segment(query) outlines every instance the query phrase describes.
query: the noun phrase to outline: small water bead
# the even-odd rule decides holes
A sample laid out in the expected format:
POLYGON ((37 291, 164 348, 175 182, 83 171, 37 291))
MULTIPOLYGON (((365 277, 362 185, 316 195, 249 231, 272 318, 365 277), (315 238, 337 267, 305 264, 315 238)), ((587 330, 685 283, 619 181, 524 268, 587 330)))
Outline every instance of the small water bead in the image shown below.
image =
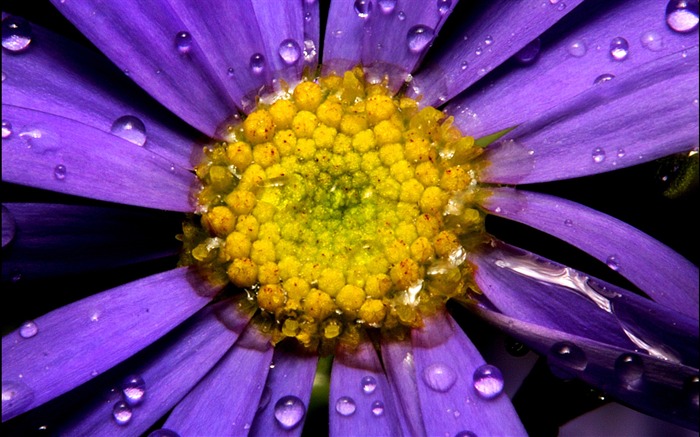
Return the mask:
POLYGON ((129 375, 123 382, 121 387, 124 398, 128 404, 132 405, 132 406, 140 404, 144 399, 146 384, 142 377, 138 375, 129 375))
POLYGON ((440 15, 445 15, 450 9, 452 5, 452 0, 437 0, 437 8, 440 15))
POLYGON ((397 15, 397 16, 400 21, 404 21, 406 19, 406 15, 404 11, 400 11, 397 15))
POLYGON ((298 62, 301 55, 301 50, 299 44, 295 40, 291 39, 286 39, 279 45, 278 53, 281 59, 288 65, 292 65, 298 62))
POLYGON ((580 40, 576 40, 569 44, 567 50, 570 55, 576 57, 583 57, 587 52, 587 46, 585 42, 580 40))
POLYGON ((541 42, 540 38, 536 38, 525 46, 519 51, 515 55, 515 59, 519 62, 523 64, 528 64, 533 62, 537 57, 540 51, 541 47, 541 42))
POLYGON ((177 33, 175 37, 175 46, 178 52, 182 55, 188 54, 191 50, 192 46, 192 38, 189 32, 182 31, 177 33))
POLYGON ((10 122, 6 120, 2 120, 2 137, 3 139, 7 138, 12 135, 12 126, 10 122))
POLYGON ((425 49, 432 41, 434 36, 434 31, 430 27, 423 25, 417 25, 409 29, 407 36, 407 42, 409 50, 414 53, 419 53, 425 49))
POLYGON ((479 56, 482 55, 483 51, 484 50, 480 47, 477 47, 476 51, 475 49, 475 55, 479 56))
POLYGON ((615 75, 608 73, 604 73, 606 74, 602 74, 595 78, 593 83, 596 85, 604 83, 609 81, 615 78, 615 75))
POLYGON ((162 428, 154 431, 149 434, 148 437, 180 437, 180 435, 174 431, 166 428, 162 428))
POLYGON ((30 44, 32 40, 32 32, 31 25, 25 20, 19 17, 9 16, 2 20, 2 47, 12 52, 20 52, 26 49, 30 44))
POLYGON ((283 429, 289 430, 294 428, 302 422, 306 412, 306 408, 303 402, 296 396, 289 395, 281 398, 276 402, 274 409, 274 415, 277 422, 283 429))
POLYGON ((306 12, 304 17, 306 22, 311 21, 312 15, 310 12, 306 12))
POLYGON ((467 61, 463 61, 461 64, 461 67, 460 67, 462 71, 465 71, 468 67, 468 63, 467 61))
POLYGON ((618 271, 620 267, 619 261, 617 257, 614 255, 610 255, 606 260, 606 265, 611 269, 614 271, 618 271))
POLYGON ((651 51, 656 52, 661 51, 664 47, 663 40, 662 36, 658 33, 653 31, 649 31, 642 34, 640 38, 643 47, 651 51))
POLYGON ((440 392, 447 392, 455 384, 457 376, 453 369, 445 364, 441 363, 435 363, 425 368, 423 374, 423 380, 432 390, 440 392))
POLYGON ((566 341, 555 343, 550 349, 548 357, 550 361, 550 365, 563 366, 564 368, 582 371, 587 367, 587 359, 582 349, 572 343, 566 341))
MULTIPOLYGON (((685 33, 694 31, 698 26, 700 20, 699 1, 697 0, 670 0, 667 5, 666 12, 666 22, 671 29, 677 32, 685 33)), ((4 38, 4 28, 3 30, 3 40, 4 38)))
POLYGON ((358 17, 365 19, 369 17, 373 5, 371 0, 355 0, 354 5, 354 9, 358 17))
POLYGON ((229 67, 227 70, 227 73, 228 77, 233 77, 235 74, 235 69, 233 67, 229 67))
POLYGON ((249 66, 254 75, 261 75, 264 70, 265 64, 265 60, 263 55, 259 53, 256 53, 251 56, 249 63, 249 66))
POLYGON ((453 437, 477 437, 477 436, 474 432, 464 430, 466 431, 461 431, 454 435, 456 436, 453 437))
POLYGON ((624 157, 626 154, 625 150, 621 148, 617 150, 617 157, 620 158, 624 157))
POLYGON ((564 225, 568 227, 572 227, 573 225, 573 221, 571 219, 567 219, 564 221, 564 225))
POLYGON ((559 5, 558 3, 557 10, 559 11, 563 11, 567 7, 566 3, 562 2, 559 5))
POLYGON ((621 61, 625 60, 627 58, 629 51, 629 44, 627 40, 621 37, 616 37, 611 40, 610 47, 610 54, 614 60, 621 61))
POLYGON ((383 415, 385 407, 383 402, 378 400, 374 401, 371 405, 371 411, 373 415, 377 417, 383 415))
POLYGON ((492 36, 488 35, 490 36, 486 36, 484 40, 484 44, 488 46, 489 45, 493 44, 494 40, 492 36))
POLYGON ((631 354, 624 354, 617 358, 615 362, 615 371, 619 379, 624 383, 629 385, 634 384, 640 381, 644 372, 644 368, 642 360, 638 355, 629 353, 631 354))
POLYGON ((133 414, 131 407, 124 401, 119 401, 121 402, 116 403, 113 409, 112 414, 115 421, 118 425, 127 425, 131 421, 133 414))
POLYGON ((23 323, 19 329, 19 335, 23 338, 27 339, 35 336, 38 332, 38 327, 34 321, 29 320, 23 323))
POLYGON ((361 382, 361 386, 362 390, 365 394, 369 394, 373 393, 376 389, 377 385, 377 383, 376 379, 372 376, 366 376, 362 378, 361 382))
POLYGON ((378 0, 378 5, 383 14, 387 14, 392 13, 396 5, 396 0, 378 0))
POLYGON ((595 163, 601 163, 605 161, 606 155, 605 151, 601 148, 595 148, 592 153, 592 158, 595 163))
POLYGON ((492 399, 503 393, 504 383, 501 371, 493 365, 485 364, 476 369, 473 375, 473 386, 479 396, 485 399, 492 399))
POLYGON ((335 410, 343 416, 349 416, 355 413, 356 407, 355 401, 351 398, 347 396, 343 396, 338 399, 335 405, 335 410))
POLYGON ((61 181, 65 179, 67 173, 67 169, 66 166, 61 164, 54 167, 54 178, 61 181))
POLYGON ((147 140, 145 124, 138 118, 131 115, 126 115, 115 120, 110 129, 111 133, 119 137, 139 146, 144 146, 147 140))

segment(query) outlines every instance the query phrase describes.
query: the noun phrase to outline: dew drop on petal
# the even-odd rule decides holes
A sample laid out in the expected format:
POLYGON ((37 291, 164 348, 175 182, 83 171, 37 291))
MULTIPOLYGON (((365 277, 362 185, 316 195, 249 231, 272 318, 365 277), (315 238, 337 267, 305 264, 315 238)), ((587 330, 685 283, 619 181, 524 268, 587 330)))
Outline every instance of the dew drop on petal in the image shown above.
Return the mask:
POLYGON ((378 401, 374 401, 371 405, 371 411, 374 416, 381 416, 384 412, 385 406, 384 408, 384 404, 382 401, 376 400, 378 401))
POLYGON ((19 329, 19 335, 23 338, 30 338, 35 336, 38 332, 38 327, 34 321, 29 320, 24 322, 19 329))
POLYGON ((128 424, 132 418, 133 412, 130 406, 124 401, 120 401, 114 405, 112 413, 114 419, 117 424, 122 426, 128 424))
POLYGON ((483 53, 483 49, 481 47, 477 47, 477 49, 475 51, 475 55, 479 56, 483 53))
POLYGON ((251 56, 249 63, 249 66, 253 74, 258 75, 262 74, 264 70, 265 62, 264 56, 260 53, 256 53, 251 56))
POLYGON ((453 437, 477 437, 477 436, 474 432, 464 430, 466 431, 461 431, 454 435, 456 436, 453 437))
POLYGON ((514 55, 517 61, 523 64, 529 64, 533 62, 537 57, 540 51, 541 46, 541 42, 540 38, 536 38, 536 39, 530 42, 514 55))
POLYGON ((148 434, 148 437, 180 437, 180 435, 174 431, 166 428, 162 428, 162 429, 155 430, 148 434))
POLYGON ((423 25, 417 25, 410 28, 407 35, 407 42, 409 50, 414 53, 419 53, 422 51, 431 43, 434 36, 434 31, 430 27, 423 25))
POLYGON ((573 221, 570 219, 565 219, 564 221, 564 225, 568 227, 572 227, 573 225, 573 221))
POLYGON ((587 367, 587 359, 582 349, 570 342, 557 342, 550 348, 548 356, 550 367, 562 367, 565 369, 570 369, 582 371, 587 367))
POLYGON ((473 378, 473 386, 479 396, 485 399, 493 399, 502 393, 504 385, 504 381, 501 371, 493 365, 486 364, 479 367, 474 371, 473 378))
POLYGON ((123 395, 127 403, 133 406, 141 403, 144 399, 146 384, 142 377, 138 375, 131 375, 126 377, 121 386, 123 395))
POLYGON ((617 150, 617 157, 620 158, 624 157, 626 154, 625 150, 621 148, 617 150))
POLYGON ((298 43, 292 39, 286 39, 279 45, 278 53, 281 59, 288 65, 292 65, 296 63, 299 59, 301 55, 301 51, 300 47, 298 43))
POLYGON ((400 21, 404 21, 406 19, 406 15, 404 11, 399 11, 399 14, 398 12, 397 16, 400 21))
POLYGON ((615 75, 609 73, 605 73, 600 75, 594 79, 594 83, 595 85, 607 82, 615 78, 615 75))
POLYGON ((9 16, 2 20, 2 47, 12 52, 20 52, 28 48, 32 40, 32 32, 31 25, 25 20, 19 17, 9 16))
POLYGON ((489 36, 486 36, 484 40, 484 44, 488 46, 489 45, 493 44, 494 40, 492 36, 488 35, 489 36))
POLYGON ((616 37, 611 40, 610 47, 610 54, 613 59, 617 61, 622 61, 626 59, 629 53, 629 44, 627 40, 621 37, 616 37))
POLYGON ((175 37, 175 46, 178 52, 182 55, 188 54, 191 50, 192 46, 192 38, 189 32, 182 31, 177 33, 175 37))
MULTIPOLYGON (((685 33, 694 31, 697 27, 700 19, 699 2, 698 0, 670 0, 667 5, 666 12, 666 22, 671 29, 677 32, 685 33)), ((3 41, 4 39, 4 26, 3 28, 3 41)))
POLYGON ((374 392, 377 386, 377 382, 375 378, 372 376, 366 376, 361 379, 361 387, 363 392, 367 394, 370 394, 374 392))
POLYGON ((54 167, 54 178, 61 181, 65 179, 67 173, 67 169, 65 165, 60 164, 54 167))
POLYGON ((615 372, 619 379, 624 383, 629 385, 637 383, 642 378, 644 371, 643 363, 641 359, 637 354, 627 353, 618 357, 615 362, 615 372))
POLYGON ((464 61, 462 62, 460 67, 462 71, 465 71, 468 67, 468 62, 466 61, 464 61))
POLYGON ((277 422, 283 429, 289 430, 294 428, 302 422, 306 412, 306 408, 302 400, 295 396, 289 395, 281 398, 276 402, 274 409, 274 415, 277 422))
POLYGON ((303 55, 305 62, 312 62, 316 59, 317 55, 317 51, 316 46, 313 40, 309 39, 304 40, 304 44, 303 55))
POLYGON ((584 41, 577 40, 570 43, 567 48, 568 52, 571 56, 577 57, 579 58, 584 56, 587 51, 587 47, 584 41))
POLYGON ((110 129, 111 133, 119 137, 139 146, 144 146, 147 140, 145 124, 138 118, 131 115, 125 115, 115 120, 110 129))
POLYGON ((227 76, 229 77, 233 77, 235 74, 235 69, 233 67, 229 67, 227 70, 227 76))
POLYGON ((605 149, 600 148, 595 148, 592 153, 592 158, 595 163, 602 163, 604 160, 605 162, 606 154, 604 150, 605 149))
POLYGON ((335 409, 340 415, 345 416, 349 416, 355 413, 356 409, 356 405, 354 400, 347 396, 343 396, 338 399, 335 405, 335 409))
POLYGON ((358 17, 365 19, 369 17, 373 5, 371 0, 355 0, 354 5, 354 9, 358 17))
POLYGON ((423 374, 423 380, 432 390, 440 392, 446 392, 455 384, 457 375, 452 368, 442 363, 435 363, 425 368, 423 374))
POLYGON ((6 120, 2 120, 2 138, 4 139, 10 137, 12 134, 12 126, 10 122, 6 120))
POLYGON ((450 9, 452 5, 452 0, 437 0, 437 8, 440 15, 445 15, 450 9))
POLYGON ((606 265, 611 269, 614 271, 618 271, 620 267, 619 261, 617 257, 614 255, 610 255, 606 260, 606 265))
POLYGON ((396 0, 378 0, 378 5, 383 14, 390 14, 394 9, 396 5, 396 0))
POLYGON ((663 49, 664 45, 662 36, 658 33, 654 31, 649 31, 642 34, 640 38, 642 45, 647 49, 654 52, 657 52, 663 49))

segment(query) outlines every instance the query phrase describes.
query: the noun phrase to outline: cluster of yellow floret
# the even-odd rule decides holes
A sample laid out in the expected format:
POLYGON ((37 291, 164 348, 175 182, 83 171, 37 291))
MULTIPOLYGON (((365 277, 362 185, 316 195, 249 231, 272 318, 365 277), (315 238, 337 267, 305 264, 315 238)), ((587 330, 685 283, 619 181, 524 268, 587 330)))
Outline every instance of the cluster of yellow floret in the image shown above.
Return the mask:
POLYGON ((299 83, 292 92, 282 93, 270 104, 262 103, 237 126, 230 128, 230 139, 205 148, 206 160, 195 169, 204 186, 199 195, 202 229, 186 223, 184 231, 185 264, 196 264, 209 272, 210 278, 247 290, 250 300, 255 303, 275 343, 290 336, 313 348, 342 339, 352 342, 366 326, 389 331, 420 324, 420 315, 442 305, 447 298, 462 294, 471 286, 464 255, 468 241, 483 234, 483 214, 470 207, 477 193, 474 171, 469 162, 481 152, 470 137, 463 137, 442 112, 432 108, 419 109, 416 100, 393 96, 384 84, 366 84, 360 67, 341 75, 331 75, 299 83))

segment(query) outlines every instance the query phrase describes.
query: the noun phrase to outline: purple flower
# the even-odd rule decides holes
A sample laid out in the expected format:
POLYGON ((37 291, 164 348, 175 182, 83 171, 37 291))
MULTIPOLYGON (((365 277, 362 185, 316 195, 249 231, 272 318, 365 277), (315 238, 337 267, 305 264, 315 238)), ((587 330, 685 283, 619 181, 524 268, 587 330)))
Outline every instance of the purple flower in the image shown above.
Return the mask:
MULTIPOLYGON (((480 294, 452 311, 478 316, 539 353, 557 376, 582 380, 625 405, 688 429, 698 430, 698 268, 670 248, 624 222, 580 204, 516 186, 595 175, 682 153, 698 159, 698 1, 503 1, 471 5, 448 0, 340 0, 324 6, 315 1, 166 2, 61 0, 52 2, 118 69, 94 52, 24 19, 2 13, 2 179, 8 194, 38 196, 20 185, 62 194, 50 203, 4 203, 2 211, 3 281, 73 275, 166 258, 178 252, 169 226, 195 210, 193 165, 207 139, 225 137, 224 125, 253 109, 258 95, 298 82, 305 69, 348 69, 362 63, 370 80, 386 78, 391 89, 420 97, 420 106, 442 106, 463 133, 474 136, 486 148, 478 181, 487 194, 478 204, 483 211, 542 231, 575 246, 611 268, 618 286, 497 240, 467 255, 480 294), (101 201, 85 205, 71 195, 101 201)), ((191 269, 151 266, 157 273, 110 283, 106 292, 73 294, 68 304, 24 324, 2 338, 2 426, 17 434, 48 424, 50 432, 63 435, 139 435, 158 428, 149 435, 300 435, 308 412, 319 357, 292 347, 274 347, 251 319, 241 296, 224 297, 191 269)), ((331 435, 523 435, 526 431, 505 391, 501 370, 488 364, 452 316, 442 308, 402 340, 383 338, 336 350, 330 375, 329 416, 331 435)), ((76 285, 91 290, 88 280, 76 285)))

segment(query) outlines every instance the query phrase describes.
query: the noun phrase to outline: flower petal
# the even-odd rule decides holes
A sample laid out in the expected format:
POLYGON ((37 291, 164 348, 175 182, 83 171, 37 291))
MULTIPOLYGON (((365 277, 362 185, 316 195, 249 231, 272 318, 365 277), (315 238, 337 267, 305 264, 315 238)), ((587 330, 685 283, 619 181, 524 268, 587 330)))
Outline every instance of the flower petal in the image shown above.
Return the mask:
POLYGON ((342 350, 335 355, 332 368, 329 407, 330 434, 336 436, 354 435, 361 436, 369 435, 380 436, 391 436, 398 435, 400 427, 397 416, 392 393, 378 357, 371 342, 365 341, 360 344, 355 351, 342 350))
MULTIPOLYGON (((563 101, 567 101, 593 87, 596 79, 605 74, 612 74, 618 79, 653 61, 698 45, 698 32, 678 33, 670 29, 664 20, 666 3, 655 0, 641 0, 631 3, 588 0, 578 7, 542 37, 542 47, 536 62, 524 67, 520 65, 508 66, 481 82, 450 102, 447 111, 455 116, 457 125, 467 134, 480 137, 512 127, 542 116, 563 101), (618 36, 628 41, 629 48, 627 57, 622 61, 615 60, 610 53, 611 41, 618 36)), ((693 96, 686 95, 688 104, 693 100, 693 96)), ((565 2, 557 2, 557 8, 565 2)))
POLYGON ((677 53, 650 63, 613 80, 601 83, 578 96, 521 125, 507 135, 494 147, 481 156, 491 164, 481 175, 482 182, 521 184, 565 179, 605 172, 649 161, 675 153, 691 150, 698 145, 697 133, 699 124, 697 103, 698 89, 698 46, 684 52, 687 56, 677 53))
POLYGON ((550 2, 543 6, 543 2, 538 0, 507 2, 496 1, 483 3, 476 11, 472 11, 459 25, 459 29, 450 40, 429 53, 423 68, 413 77, 424 97, 420 104, 434 106, 453 98, 479 80, 486 74, 507 60, 578 6, 582 0, 562 2, 550 2))
POLYGON ((311 395, 317 365, 318 357, 307 353, 287 350, 282 345, 276 345, 273 358, 274 367, 270 369, 266 385, 261 398, 257 413, 249 434, 251 436, 265 437, 273 435, 286 436, 297 436, 301 435, 311 395), (277 408, 278 403, 284 406, 287 399, 291 402, 288 409, 277 408), (280 416, 281 420, 277 419, 276 415, 280 416), (292 395, 295 399, 287 398, 292 395))
POLYGON ((557 197, 505 188, 494 189, 482 205, 490 213, 526 224, 562 239, 590 254, 627 278, 656 301, 691 317, 698 317, 698 292, 699 288, 697 267, 663 244, 625 223, 587 207, 557 197))
POLYGON ((228 117, 236 112, 236 106, 229 93, 229 89, 218 78, 214 67, 209 64, 200 42, 192 37, 191 31, 170 5, 162 2, 144 2, 136 0, 125 0, 118 3, 103 3, 94 1, 76 2, 64 2, 53 0, 53 4, 64 15, 109 58, 141 87, 181 118, 210 137, 215 135, 218 126, 228 117))
MULTIPOLYGON (((7 245, 14 240, 16 233, 16 222, 14 216, 10 210, 3 204, 2 207, 2 246, 3 248, 7 245)), ((3 273, 6 271, 3 269, 3 273)))
POLYGON ((4 381, 18 386, 10 397, 3 396, 2 415, 3 421, 44 403, 93 378, 95 374, 104 372, 155 341, 202 307, 210 300, 211 292, 188 268, 180 268, 154 275, 92 296, 54 311, 35 320, 38 331, 33 337, 18 329, 2 338, 2 369, 4 381))
POLYGON ((477 435, 527 435, 509 399, 502 394, 488 400, 478 395, 474 385, 473 376, 476 369, 485 364, 480 354, 462 331, 446 313, 441 313, 425 321, 425 326, 420 329, 414 329, 412 335, 418 389, 427 435, 455 435, 464 431, 469 431, 477 435))
POLYGON ((273 350, 268 338, 260 333, 256 326, 249 326, 238 341, 206 376, 177 405, 164 424, 164 428, 172 430, 181 435, 244 435, 251 426, 263 389, 263 383, 270 366, 273 350))
POLYGON ((366 21, 359 17, 354 9, 354 0, 337 0, 332 2, 331 1, 324 40, 323 63, 324 73, 335 71, 340 74, 361 63, 362 47, 361 43, 364 33, 366 21))
MULTIPOLYGON (((32 48, 16 55, 2 51, 3 74, 2 89, 3 94, 2 103, 48 113, 76 121, 107 133, 111 132, 113 126, 118 126, 117 120, 125 116, 136 117, 144 124, 146 148, 179 166, 190 168, 196 132, 192 129, 186 130, 184 124, 135 85, 110 63, 79 45, 36 25, 32 25, 32 48)), ((20 127, 14 122, 13 127, 20 127)))
MULTIPOLYGON (((115 267, 177 254, 180 249, 178 243, 173 237, 180 228, 181 218, 153 211, 72 205, 48 204, 27 204, 9 203, 3 205, 3 212, 7 211, 8 217, 7 221, 16 224, 11 246, 5 249, 3 264, 3 281, 21 274, 22 279, 32 279, 115 267), (150 241, 145 247, 142 241, 150 241)), ((7 220, 3 214, 3 226, 7 220)))
POLYGON ((196 178, 193 174, 148 150, 123 139, 69 119, 43 112, 2 104, 4 119, 11 120, 16 131, 7 138, 3 138, 2 171, 3 181, 101 200, 167 210, 187 212, 194 210, 189 197, 196 178))
POLYGON ((321 47, 320 32, 320 26, 321 28, 319 2, 313 1, 306 1, 303 3, 304 23, 304 44, 303 48, 304 64, 305 68, 309 68, 310 71, 316 71, 318 66, 321 47))

